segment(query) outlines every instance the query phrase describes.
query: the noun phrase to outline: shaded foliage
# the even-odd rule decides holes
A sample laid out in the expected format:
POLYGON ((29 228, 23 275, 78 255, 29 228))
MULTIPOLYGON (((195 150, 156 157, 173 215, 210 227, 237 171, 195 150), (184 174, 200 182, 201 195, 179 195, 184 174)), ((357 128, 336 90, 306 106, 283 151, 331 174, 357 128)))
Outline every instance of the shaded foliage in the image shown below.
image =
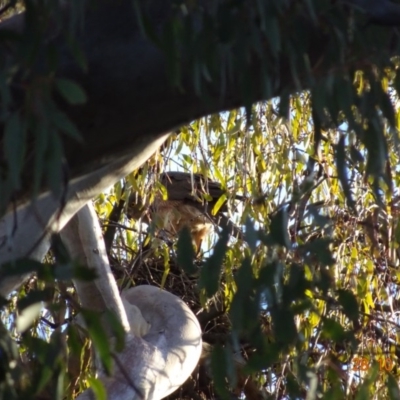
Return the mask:
MULTIPOLYGON (((396 32, 369 23, 362 14, 336 1, 254 1, 182 2, 176 6, 160 32, 156 30, 141 1, 135 3, 142 31, 165 52, 170 82, 178 91, 188 79, 195 95, 206 101, 215 100, 214 92, 228 97, 233 84, 240 86, 243 107, 202 118, 180 128, 144 166, 95 199, 96 209, 105 229, 110 263, 120 288, 143 283, 161 286, 184 299, 197 314, 204 332, 205 354, 190 380, 169 399, 190 398, 281 398, 398 398, 399 362, 399 216, 399 116, 398 97, 399 83, 396 32), (157 176, 163 172, 177 169, 201 174, 233 189, 226 213, 243 232, 243 237, 233 237, 218 227, 198 256, 183 249, 191 243, 187 232, 182 232, 179 240, 168 240, 150 224, 126 219, 123 203, 133 191, 148 205, 161 188, 157 176), (275 81, 279 69, 290 71, 290 82, 275 81), (239 81, 231 79, 230 70, 242 70, 239 81), (253 104, 253 98, 277 96, 273 99, 253 104), (240 205, 233 200, 237 193, 246 199, 240 205), (371 50, 368 57, 357 58, 367 48, 371 50), (320 29, 321 37, 312 37, 315 27, 320 29)), ((70 320, 80 310, 70 279, 84 277, 81 270, 54 248, 46 264, 18 261, 13 268, 2 266, 1 275, 15 271, 37 273, 2 309, 0 389, 6 398, 72 398, 90 384, 101 389, 90 368, 90 342, 70 320), (15 312, 45 302, 46 310, 32 309, 32 328, 17 333, 15 312)), ((4 151, 1 155, 1 207, 2 211, 23 182, 24 157, 28 157, 28 143, 33 141, 34 191, 38 191, 44 180, 54 192, 62 190, 62 134, 79 140, 78 133, 53 97, 55 93, 71 105, 85 101, 85 93, 72 81, 53 77, 57 48, 46 48, 47 62, 42 75, 32 68, 23 79, 18 75, 24 67, 34 65, 41 31, 33 24, 32 36, 13 38, 0 36, 1 45, 17 39, 22 52, 0 65, 1 122, 4 126, 4 151), (27 83, 22 110, 13 104, 21 93, 10 92, 10 81, 27 83)), ((94 315, 86 313, 89 336, 100 352, 104 366, 110 365, 112 353, 94 315)), ((59 14, 58 2, 24 2, 31 15, 59 14)), ((79 64, 84 67, 72 30, 66 30, 66 39, 79 64)))

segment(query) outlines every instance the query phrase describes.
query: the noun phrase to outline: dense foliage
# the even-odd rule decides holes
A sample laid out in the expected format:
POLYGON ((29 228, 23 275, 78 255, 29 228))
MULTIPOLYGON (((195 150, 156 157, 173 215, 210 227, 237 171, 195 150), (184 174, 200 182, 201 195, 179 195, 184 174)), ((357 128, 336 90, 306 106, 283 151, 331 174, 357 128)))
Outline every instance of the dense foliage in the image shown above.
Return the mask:
MULTIPOLYGON (((399 399, 399 317, 399 160, 398 45, 397 29, 378 26, 355 9, 332 1, 275 1, 171 2, 171 14, 160 33, 141 2, 133 2, 143 33, 165 51, 171 84, 179 91, 187 78, 202 101, 217 101, 213 93, 230 96, 232 84, 240 86, 239 108, 203 117, 179 128, 147 163, 93 201, 103 227, 110 262, 120 288, 143 283, 162 286, 188 303, 198 317, 204 332, 205 354, 189 381, 169 399, 245 398, 306 399, 399 399), (129 195, 136 192, 148 205, 163 188, 156 182, 159 173, 178 170, 201 174, 227 188, 228 215, 239 229, 232 235, 218 226, 194 259, 182 249, 187 240, 184 233, 172 241, 141 221, 130 221, 125 215, 129 195), (276 80, 280 69, 291 76, 287 82, 276 80), (241 71, 239 82, 229 76, 231 70, 241 71), (235 200, 235 194, 243 195, 243 200, 235 200), (321 36, 313 36, 318 28, 321 36)), ((93 343, 107 354, 107 345, 99 327, 89 329, 89 338, 81 339, 79 328, 71 322, 80 309, 71 282, 72 277, 90 278, 84 268, 75 265, 56 238, 45 264, 31 263, 22 267, 39 272, 5 303, 2 312, 0 391, 4 398, 74 398, 85 386, 93 385, 101 399, 101 386, 90 369, 90 349, 93 343), (31 328, 20 334, 16 329, 15 310, 38 306, 44 300, 47 306, 31 328)), ((79 135, 52 95, 54 90, 70 104, 85 102, 84 91, 72 81, 56 77, 58 49, 49 47, 43 74, 28 66, 36 61, 37 40, 0 35, 0 46, 16 40, 23 50, 0 61, 1 122, 5 127, 0 183, 2 209, 24 182, 24 157, 29 158, 29 141, 35 138, 33 193, 45 184, 56 192, 62 190, 62 135, 79 135), (11 85, 27 80, 22 107, 14 108, 22 93, 11 85)), ((20 2, 34 16, 60 13, 58 2, 20 2)), ((84 66, 73 26, 65 38, 84 66)), ((33 22, 29 29, 41 38, 40 25, 33 22)), ((78 22, 83 11, 72 1, 78 22)))

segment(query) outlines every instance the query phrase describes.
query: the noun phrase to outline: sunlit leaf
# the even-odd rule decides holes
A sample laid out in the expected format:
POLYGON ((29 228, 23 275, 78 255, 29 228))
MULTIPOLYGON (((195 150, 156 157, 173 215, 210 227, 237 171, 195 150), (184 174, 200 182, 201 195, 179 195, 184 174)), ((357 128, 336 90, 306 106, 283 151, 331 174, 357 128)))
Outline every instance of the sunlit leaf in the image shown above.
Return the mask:
POLYGON ((107 395, 106 390, 103 384, 100 379, 93 377, 88 377, 88 381, 91 389, 92 389, 95 396, 96 396, 96 400, 107 400, 107 395))
POLYGON ((211 212, 212 215, 217 215, 220 209, 224 204, 227 200, 227 196, 228 195, 225 194, 221 195, 219 199, 218 199, 211 212))

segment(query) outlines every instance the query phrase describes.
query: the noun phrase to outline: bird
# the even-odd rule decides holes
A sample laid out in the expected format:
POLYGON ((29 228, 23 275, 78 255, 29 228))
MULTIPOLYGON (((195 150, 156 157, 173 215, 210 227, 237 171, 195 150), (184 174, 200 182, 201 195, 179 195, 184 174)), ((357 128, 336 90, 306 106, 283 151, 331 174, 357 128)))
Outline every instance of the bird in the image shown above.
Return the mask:
MULTIPOLYGON (((158 229, 164 231, 172 237, 177 237, 179 233, 185 226, 189 230, 192 238, 193 244, 197 253, 199 252, 203 240, 209 236, 213 230, 215 224, 225 224, 237 233, 238 229, 229 218, 222 216, 222 212, 227 210, 226 200, 219 210, 219 216, 211 216, 211 211, 219 199, 224 195, 229 196, 229 190, 223 189, 220 183, 206 178, 202 174, 177 171, 170 171, 160 174, 159 181, 166 189, 166 200, 159 192, 155 197, 153 203, 149 206, 147 214, 143 209, 144 208, 140 198, 133 192, 130 196, 127 209, 127 214, 128 218, 135 219, 145 216, 146 222, 153 222, 158 229)), ((235 195, 235 199, 242 200, 243 196, 235 195)))

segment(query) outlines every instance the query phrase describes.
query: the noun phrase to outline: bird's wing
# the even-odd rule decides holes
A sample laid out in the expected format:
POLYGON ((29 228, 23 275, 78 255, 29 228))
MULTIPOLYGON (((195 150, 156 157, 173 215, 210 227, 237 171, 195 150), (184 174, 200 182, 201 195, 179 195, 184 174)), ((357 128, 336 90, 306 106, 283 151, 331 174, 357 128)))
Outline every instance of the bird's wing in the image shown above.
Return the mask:
MULTIPOLYGON (((226 204, 222 205, 219 209, 218 215, 212 217, 211 211, 218 200, 223 194, 228 192, 222 188, 220 183, 209 179, 205 179, 203 175, 199 174, 193 174, 177 171, 172 171, 161 174, 160 178, 160 182, 166 187, 168 195, 168 200, 178 200, 186 204, 196 208, 206 215, 215 224, 221 227, 227 227, 236 237, 242 237, 242 232, 229 218, 222 213, 227 210, 226 204), (213 199, 210 201, 201 201, 203 194, 208 194, 213 199)), ((240 200, 245 199, 239 195, 235 195, 235 199, 240 200)))
POLYGON ((226 192, 219 183, 212 180, 204 178, 204 176, 200 174, 193 174, 177 171, 172 171, 161 174, 160 181, 166 188, 168 193, 168 200, 179 200, 201 202, 204 194, 211 196, 213 200, 211 201, 215 202, 226 192))
MULTIPOLYGON (((222 188, 220 183, 206 178, 200 174, 194 174, 178 171, 165 172, 160 175, 159 182, 166 188, 168 195, 168 201, 162 200, 161 195, 156 197, 151 209, 156 210, 166 206, 176 206, 179 212, 179 205, 185 205, 192 206, 206 215, 215 223, 221 227, 228 226, 236 235, 240 230, 236 228, 230 219, 220 214, 227 210, 224 204, 219 210, 220 216, 211 216, 211 211, 214 206, 220 197, 228 192, 222 188), (203 195, 208 194, 213 200, 205 201, 203 195)), ((127 215, 132 218, 136 217, 144 211, 138 204, 134 202, 135 197, 131 196, 130 203, 130 208, 127 215)), ((236 199, 241 200, 244 198, 240 196, 235 196, 236 199)))

